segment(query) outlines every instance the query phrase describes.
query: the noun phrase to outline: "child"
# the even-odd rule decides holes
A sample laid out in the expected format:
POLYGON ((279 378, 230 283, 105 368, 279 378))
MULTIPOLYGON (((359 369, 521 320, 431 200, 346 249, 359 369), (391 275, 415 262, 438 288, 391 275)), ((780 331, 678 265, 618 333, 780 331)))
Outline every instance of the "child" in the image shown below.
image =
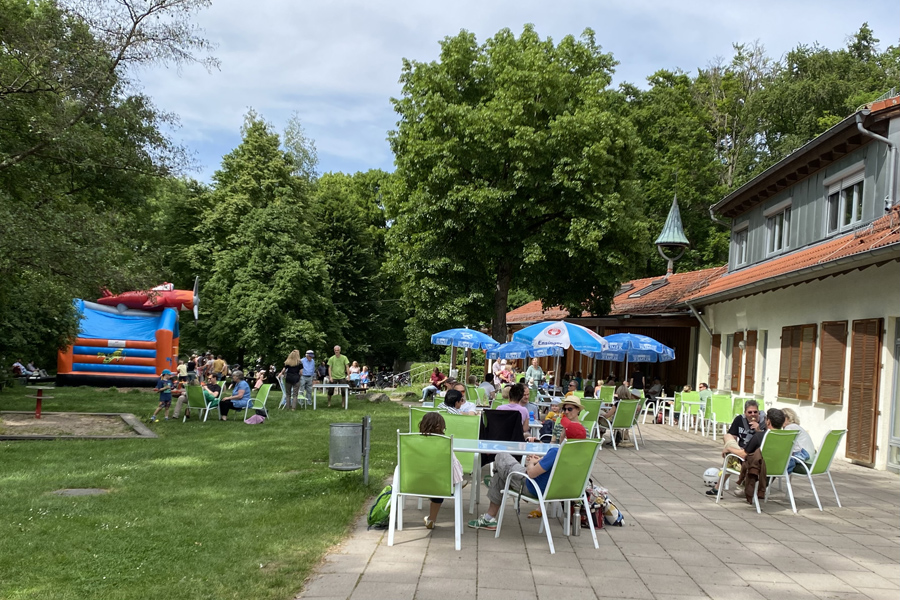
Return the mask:
POLYGON ((368 367, 364 365, 361 372, 360 377, 359 384, 363 389, 367 389, 369 384, 369 372, 368 367))
MULTIPOLYGON (((443 435, 446 427, 445 421, 439 412, 428 412, 422 419, 419 425, 420 434, 425 435, 433 435, 431 434, 443 435)), ((425 525, 427 529, 433 529, 436 518, 444 499, 442 498, 432 498, 428 516, 424 518, 425 525)), ((452 460, 452 472, 454 485, 463 481, 463 474, 462 467, 455 455, 451 454, 452 460)))
POLYGON ((150 419, 150 423, 157 422, 157 414, 164 409, 164 417, 167 422, 169 419, 169 409, 171 405, 172 395, 172 373, 169 369, 164 369, 154 391, 159 392, 159 404, 150 419))

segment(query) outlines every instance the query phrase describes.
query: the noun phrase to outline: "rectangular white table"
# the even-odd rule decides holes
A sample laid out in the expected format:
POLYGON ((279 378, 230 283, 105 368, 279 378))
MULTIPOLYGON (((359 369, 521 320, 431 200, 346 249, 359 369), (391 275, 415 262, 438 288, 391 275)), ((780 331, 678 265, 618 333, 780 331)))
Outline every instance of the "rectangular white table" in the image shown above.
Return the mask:
POLYGON ((470 514, 474 514, 474 508, 480 498, 481 476, 481 465, 480 458, 481 454, 491 454, 506 453, 516 456, 538 455, 544 457, 552 448, 559 448, 559 444, 519 442, 510 442, 486 440, 476 440, 453 437, 453 451, 458 452, 466 452, 476 454, 473 472, 473 499, 470 503, 470 514))
POLYGON ((316 410, 316 404, 317 392, 320 390, 327 395, 327 388, 336 388, 337 392, 343 395, 343 399, 344 409, 347 410, 349 406, 349 392, 350 388, 349 384, 313 384, 313 410, 316 410))

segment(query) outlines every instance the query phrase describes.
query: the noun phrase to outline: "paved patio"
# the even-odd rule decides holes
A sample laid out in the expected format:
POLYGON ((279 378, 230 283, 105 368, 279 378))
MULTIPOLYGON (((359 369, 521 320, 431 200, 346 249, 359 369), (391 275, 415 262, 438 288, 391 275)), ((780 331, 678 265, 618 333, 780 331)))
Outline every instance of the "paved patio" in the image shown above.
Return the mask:
POLYGON ((394 547, 387 547, 386 531, 367 531, 363 518, 346 542, 329 554, 297 598, 373 599, 544 600, 611 598, 656 599, 705 598, 739 600, 824 598, 894 600, 900 597, 900 498, 897 475, 835 462, 833 473, 843 507, 837 508, 827 480, 816 479, 825 512, 818 511, 807 481, 794 477, 798 514, 794 515, 786 498, 775 488, 762 514, 729 493, 718 506, 705 493, 701 475, 706 468, 720 465, 717 452, 722 443, 666 426, 648 424, 642 428, 646 445, 639 450, 603 448, 594 471, 594 480, 608 488, 625 515, 625 527, 607 527, 597 533, 601 548, 594 550, 588 530, 577 537, 564 538, 561 526, 551 521, 557 554, 550 555, 545 535, 538 535, 539 520, 527 518, 526 507, 519 518, 508 506, 500 539, 493 532, 465 529, 460 552, 453 550, 452 500, 446 502, 434 531, 425 530, 414 499, 406 502, 404 531, 397 533, 394 547))

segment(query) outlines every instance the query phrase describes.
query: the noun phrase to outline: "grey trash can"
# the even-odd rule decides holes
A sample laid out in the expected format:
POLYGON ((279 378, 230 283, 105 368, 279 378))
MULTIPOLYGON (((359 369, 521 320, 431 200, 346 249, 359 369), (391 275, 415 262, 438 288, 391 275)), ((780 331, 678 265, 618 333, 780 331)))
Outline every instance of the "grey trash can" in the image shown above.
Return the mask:
POLYGON ((329 457, 329 467, 334 470, 349 471, 360 469, 363 465, 363 423, 331 423, 330 428, 329 457))

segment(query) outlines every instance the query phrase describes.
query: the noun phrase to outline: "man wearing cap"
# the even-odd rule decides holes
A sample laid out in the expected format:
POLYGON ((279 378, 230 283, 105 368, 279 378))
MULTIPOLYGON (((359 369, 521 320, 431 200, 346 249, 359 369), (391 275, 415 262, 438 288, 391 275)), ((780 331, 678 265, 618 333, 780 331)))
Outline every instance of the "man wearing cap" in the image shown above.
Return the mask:
POLYGON ((307 350, 304 358, 300 361, 302 369, 301 372, 300 389, 305 398, 305 403, 307 407, 312 404, 313 388, 313 382, 316 372, 316 365, 314 357, 314 352, 311 350, 307 350))

